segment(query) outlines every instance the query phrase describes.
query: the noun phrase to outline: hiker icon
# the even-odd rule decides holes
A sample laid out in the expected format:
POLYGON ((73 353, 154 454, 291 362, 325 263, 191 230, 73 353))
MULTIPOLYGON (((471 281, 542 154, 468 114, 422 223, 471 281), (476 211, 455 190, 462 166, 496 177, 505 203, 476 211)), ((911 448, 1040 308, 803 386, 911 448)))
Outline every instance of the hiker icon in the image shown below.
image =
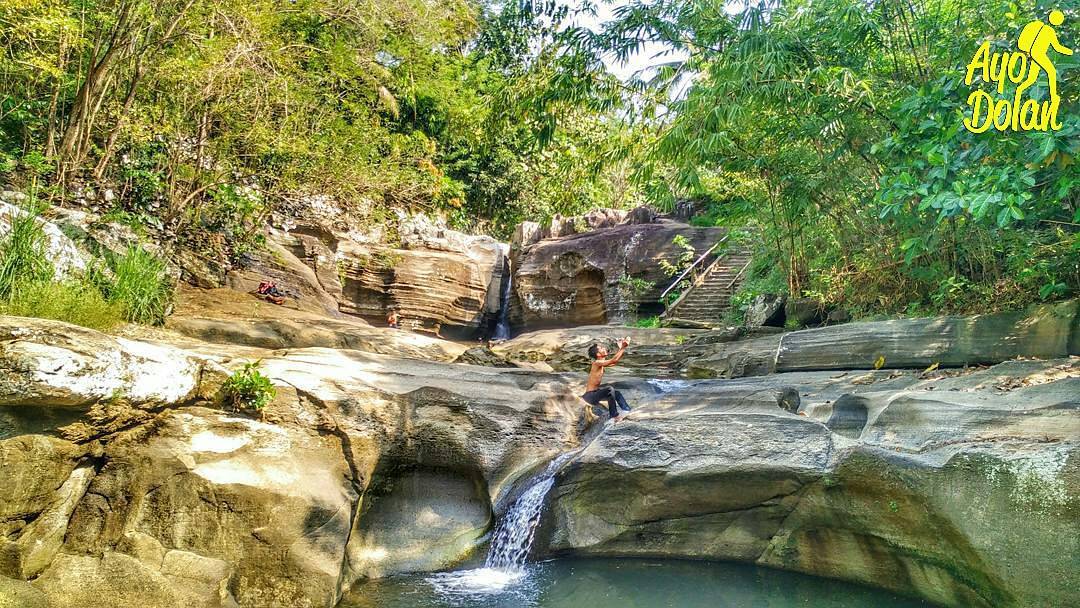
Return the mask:
POLYGON ((1018 97, 1025 90, 1035 83, 1041 70, 1046 72, 1049 83, 1049 90, 1051 99, 1058 99, 1057 80, 1057 72, 1047 53, 1051 47, 1063 55, 1068 56, 1073 54, 1072 50, 1062 45, 1053 26, 1061 26, 1064 21, 1064 14, 1058 10, 1052 10, 1048 17, 1050 26, 1038 20, 1028 23, 1022 30, 1017 42, 1018 48, 1031 57, 1031 64, 1029 68, 1027 78, 1017 89, 1018 97))

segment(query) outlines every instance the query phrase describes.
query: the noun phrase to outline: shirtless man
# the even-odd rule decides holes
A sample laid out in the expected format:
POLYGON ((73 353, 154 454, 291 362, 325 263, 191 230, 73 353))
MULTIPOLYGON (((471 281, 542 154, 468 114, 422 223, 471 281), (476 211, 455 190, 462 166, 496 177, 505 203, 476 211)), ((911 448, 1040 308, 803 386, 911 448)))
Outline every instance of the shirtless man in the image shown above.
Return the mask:
POLYGON ((607 348, 599 344, 593 344, 588 351, 589 356, 592 361, 585 394, 581 397, 591 405, 597 405, 602 401, 607 401, 609 413, 613 421, 618 422, 627 415, 618 413, 620 408, 628 413, 631 409, 620 392, 616 390, 610 385, 601 385, 605 369, 616 364, 622 359, 629 344, 629 339, 624 339, 619 342, 619 350, 609 359, 607 348))

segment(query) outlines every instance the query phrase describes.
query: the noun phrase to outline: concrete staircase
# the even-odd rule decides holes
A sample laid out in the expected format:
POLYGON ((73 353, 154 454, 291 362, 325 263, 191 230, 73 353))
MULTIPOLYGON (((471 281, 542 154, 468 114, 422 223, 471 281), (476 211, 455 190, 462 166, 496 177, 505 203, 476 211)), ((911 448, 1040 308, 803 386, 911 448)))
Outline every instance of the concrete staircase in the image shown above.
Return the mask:
POLYGON ((720 322, 731 307, 731 300, 745 275, 744 269, 751 259, 749 252, 744 250, 731 250, 710 265, 686 292, 664 314, 664 319, 677 319, 708 324, 720 322))

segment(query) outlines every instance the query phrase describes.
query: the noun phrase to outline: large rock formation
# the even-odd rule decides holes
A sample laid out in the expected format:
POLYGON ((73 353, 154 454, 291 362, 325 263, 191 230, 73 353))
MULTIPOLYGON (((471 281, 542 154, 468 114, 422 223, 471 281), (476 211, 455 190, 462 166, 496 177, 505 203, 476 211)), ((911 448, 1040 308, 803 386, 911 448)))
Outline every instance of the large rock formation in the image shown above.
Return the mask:
MULTIPOLYGON (((1000 357, 1039 355, 1055 359, 1012 360, 987 368, 797 371, 723 380, 651 380, 611 375, 636 408, 628 422, 587 428, 579 398, 585 375, 421 361, 457 355, 435 345, 396 346, 395 357, 378 353, 401 332, 332 324, 309 335, 293 328, 306 318, 243 322, 241 331, 215 324, 188 328, 189 337, 154 333, 174 346, 116 338, 54 322, 0 317, 0 605, 77 607, 105 598, 118 607, 333 606, 349 586, 365 578, 450 568, 482 550, 496 519, 527 478, 558 454, 584 447, 557 479, 536 551, 541 554, 634 555, 736 560, 871 584, 953 607, 1047 608, 1068 605, 1080 581, 1080 360, 1063 355, 1075 328, 1074 303, 1022 316, 983 318, 976 337, 940 341, 917 356, 936 359, 965 347, 1000 357), (225 370, 257 358, 278 394, 261 416, 229 411, 219 406, 225 370)), ((649 379, 751 343, 772 340, 773 353, 799 333, 737 341, 743 331, 640 330, 630 337, 645 351, 626 368, 649 379), (695 359, 671 357, 680 348, 695 359)), ((497 347, 495 357, 541 360, 551 366, 576 370, 585 341, 623 332, 608 327, 522 337, 497 347)), ((825 366, 856 346, 840 332, 811 335, 825 366)), ((855 333, 902 352, 905 348, 862 326, 855 333)), ((858 350, 846 365, 872 369, 858 350)), ((928 330, 898 332, 908 340, 926 339, 928 330)), ((923 369, 924 360, 893 358, 923 369)))
MULTIPOLYGON (((262 370, 278 385, 278 397, 259 420, 214 406, 223 375, 211 359, 169 347, 114 338, 55 322, 0 318, 6 340, 0 353, 0 459, 5 474, 0 481, 0 576, 28 580, 56 607, 83 606, 92 598, 110 597, 115 606, 331 606, 357 578, 447 567, 474 552, 485 540, 496 509, 514 480, 579 442, 580 386, 559 376, 390 358, 354 350, 311 348, 276 352, 243 347, 232 365, 260 357, 262 370)), ((229 353, 234 347, 204 344, 199 350, 229 353)))
POLYGON ((661 268, 660 261, 676 264, 684 250, 672 242, 676 236, 684 236, 697 252, 703 253, 723 237, 725 230, 718 228, 699 228, 666 220, 652 223, 623 224, 564 237, 537 241, 514 251, 514 297, 511 320, 516 326, 530 329, 604 323, 631 319, 636 313, 649 314, 660 312, 659 295, 673 279, 661 268))
POLYGON ((724 344, 713 353, 689 362, 688 373, 694 377, 730 377, 804 370, 868 369, 876 367, 904 368, 949 367, 996 363, 1018 357, 1061 357, 1080 354, 1080 301, 1075 300, 1054 305, 1037 306, 1025 311, 966 317, 939 317, 850 323, 724 344))
POLYGON ((554 491, 543 543, 548 552, 614 556, 686 557, 741 561, 865 583, 923 597, 944 606, 1051 607, 1069 604, 1069 592, 1080 584, 1080 378, 1080 361, 1074 360, 1010 363, 969 374, 922 380, 913 372, 877 372, 865 375, 794 373, 730 381, 685 382, 658 396, 644 386, 624 385, 633 400, 648 401, 627 421, 602 434, 565 472, 554 491), (786 390, 795 390, 808 417, 790 414, 786 390))
POLYGON ((229 273, 229 286, 242 291, 252 291, 261 280, 272 279, 282 288, 296 293, 298 306, 307 301, 317 304, 331 314, 343 313, 382 325, 390 308, 398 311, 406 327, 432 331, 441 326, 463 337, 474 335, 499 312, 500 288, 506 268, 507 248, 490 237, 470 236, 438 226, 419 216, 402 220, 399 249, 361 241, 347 234, 308 224, 290 227, 290 231, 270 230, 269 251, 249 255, 245 264, 229 273))

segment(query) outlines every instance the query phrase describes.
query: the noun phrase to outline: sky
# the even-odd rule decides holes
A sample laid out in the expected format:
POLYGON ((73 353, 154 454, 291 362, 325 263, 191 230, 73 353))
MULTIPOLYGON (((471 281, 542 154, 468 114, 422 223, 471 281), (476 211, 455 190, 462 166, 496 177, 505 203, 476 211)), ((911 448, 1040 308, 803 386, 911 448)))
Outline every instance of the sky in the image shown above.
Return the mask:
MULTIPOLYGON (((605 57, 605 63, 610 71, 622 80, 626 81, 639 71, 660 63, 668 62, 685 57, 682 52, 672 53, 672 49, 666 45, 653 42, 645 44, 642 50, 625 63, 619 62, 612 57, 605 57)), ((594 31, 598 31, 603 23, 612 19, 615 6, 629 4, 625 2, 619 2, 607 3, 602 0, 597 0, 597 12, 595 16, 587 15, 579 16, 575 24, 587 27, 594 31)), ((578 1, 574 0, 569 4, 578 5, 578 1)))
MULTIPOLYGON (((672 49, 666 45, 653 42, 645 44, 642 50, 625 63, 616 61, 614 57, 605 57, 604 60, 609 70, 623 81, 630 79, 637 72, 657 64, 671 61, 686 57, 682 52, 672 53, 672 49)), ((597 15, 583 15, 578 17, 575 23, 595 31, 599 30, 603 23, 612 19, 615 7, 629 3, 616 1, 608 3, 603 0, 595 0, 597 7, 597 15)), ((576 6, 580 4, 579 0, 570 0, 566 3, 576 6)))

